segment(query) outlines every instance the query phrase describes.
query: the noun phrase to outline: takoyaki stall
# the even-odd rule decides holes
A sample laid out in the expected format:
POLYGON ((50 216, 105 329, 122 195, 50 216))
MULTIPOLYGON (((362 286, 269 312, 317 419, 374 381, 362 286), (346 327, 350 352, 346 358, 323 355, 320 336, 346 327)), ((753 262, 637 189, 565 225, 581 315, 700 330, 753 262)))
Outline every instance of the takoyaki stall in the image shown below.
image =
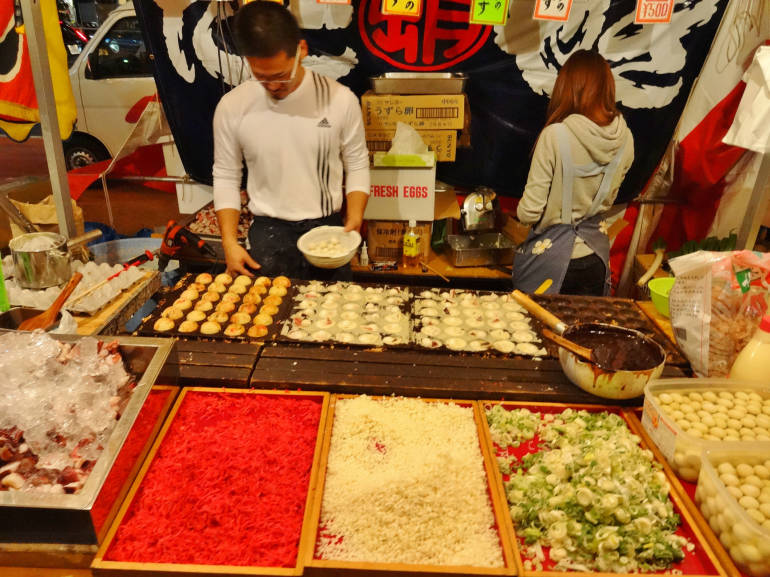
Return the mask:
POLYGON ((73 337, 11 331, 0 333, 4 375, 0 506, 3 510, 1 561, 13 575, 35 575, 45 567, 57 575, 290 575, 437 574, 518 575, 668 573, 691 575, 769 575, 767 502, 770 497, 770 391, 764 386, 714 379, 691 379, 687 359, 665 332, 634 300, 536 295, 533 302, 515 293, 239 277, 187 274, 156 296, 158 305, 131 337, 73 337), (570 336, 594 354, 583 360, 565 357, 558 335, 570 336), (631 332, 631 345, 617 347, 613 326, 631 332), (572 329, 589 327, 587 341, 572 329), (585 364, 593 380, 583 380, 585 364))

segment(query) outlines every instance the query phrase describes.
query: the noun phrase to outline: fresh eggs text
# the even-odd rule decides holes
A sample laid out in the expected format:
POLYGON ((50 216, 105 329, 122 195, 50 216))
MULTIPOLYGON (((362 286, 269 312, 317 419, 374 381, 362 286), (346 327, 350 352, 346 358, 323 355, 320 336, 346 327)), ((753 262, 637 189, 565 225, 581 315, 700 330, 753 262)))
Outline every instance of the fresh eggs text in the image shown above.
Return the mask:
POLYGON ((371 185, 371 191, 372 196, 382 198, 394 198, 398 197, 407 198, 428 198, 428 186, 423 186, 405 185, 401 186, 397 185, 371 185))

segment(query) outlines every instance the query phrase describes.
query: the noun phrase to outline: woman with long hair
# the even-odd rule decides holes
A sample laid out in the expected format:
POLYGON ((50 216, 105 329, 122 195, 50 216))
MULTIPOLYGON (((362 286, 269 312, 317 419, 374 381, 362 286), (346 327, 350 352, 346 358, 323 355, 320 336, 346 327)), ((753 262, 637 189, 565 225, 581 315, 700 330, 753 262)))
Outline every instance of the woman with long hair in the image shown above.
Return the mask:
POLYGON ((558 73, 547 112, 547 122, 536 143, 526 186, 517 209, 517 217, 524 224, 532 226, 528 239, 517 248, 513 273, 513 287, 528 293, 551 280, 547 293, 607 295, 610 289, 609 240, 601 221, 614 202, 619 188, 634 158, 633 137, 616 105, 614 80, 608 62, 596 51, 580 50, 571 55, 558 73))

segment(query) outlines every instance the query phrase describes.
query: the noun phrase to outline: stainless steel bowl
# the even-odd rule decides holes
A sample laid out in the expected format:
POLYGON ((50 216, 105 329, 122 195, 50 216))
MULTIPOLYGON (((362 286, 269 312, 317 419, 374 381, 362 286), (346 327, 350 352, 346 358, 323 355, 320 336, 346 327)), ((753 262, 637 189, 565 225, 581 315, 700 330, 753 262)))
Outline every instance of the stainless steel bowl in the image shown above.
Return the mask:
POLYGON ((71 275, 71 260, 66 238, 56 233, 48 232, 38 232, 20 235, 12 239, 9 244, 13 258, 15 270, 15 276, 20 286, 24 288, 40 289, 60 285, 67 282, 71 275), (26 247, 40 239, 47 239, 52 247, 42 250, 30 250, 26 247))

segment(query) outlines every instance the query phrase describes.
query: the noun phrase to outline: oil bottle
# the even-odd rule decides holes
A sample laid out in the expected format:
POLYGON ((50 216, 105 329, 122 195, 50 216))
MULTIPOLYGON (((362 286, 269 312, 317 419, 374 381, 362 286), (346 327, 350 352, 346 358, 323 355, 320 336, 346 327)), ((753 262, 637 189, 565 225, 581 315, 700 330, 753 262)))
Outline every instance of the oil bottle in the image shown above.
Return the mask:
POLYGON ((729 378, 734 379, 762 383, 767 383, 770 372, 770 314, 766 314, 762 319, 754 335, 741 351, 737 357, 730 371, 729 378))
POLYGON ((412 219, 413 220, 409 220, 408 227, 405 231, 403 239, 403 246, 402 263, 404 267, 414 267, 420 264, 420 236, 417 228, 416 221, 412 219))

